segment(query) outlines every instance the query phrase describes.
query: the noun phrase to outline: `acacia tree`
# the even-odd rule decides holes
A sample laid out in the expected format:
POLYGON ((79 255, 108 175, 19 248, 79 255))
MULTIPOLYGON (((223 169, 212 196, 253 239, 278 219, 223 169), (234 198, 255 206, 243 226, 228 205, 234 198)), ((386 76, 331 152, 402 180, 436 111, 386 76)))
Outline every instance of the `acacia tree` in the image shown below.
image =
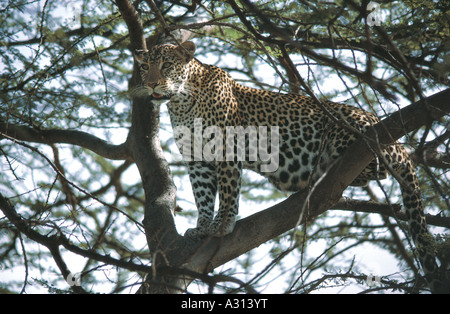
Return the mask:
POLYGON ((363 285, 366 291, 396 289, 407 292, 426 290, 413 249, 403 226, 405 216, 397 202, 400 192, 391 182, 376 182, 364 189, 347 189, 348 199, 340 199, 344 190, 370 161, 379 147, 400 138, 417 164, 429 222, 436 236, 436 248, 442 273, 447 269, 450 252, 446 234, 449 228, 448 170, 450 161, 448 119, 450 109, 449 70, 449 13, 443 1, 380 1, 373 11, 368 10, 368 1, 309 2, 305 1, 171 1, 87 0, 65 4, 60 1, 45 0, 35 2, 11 1, 1 6, 0 153, 2 158, 0 184, 0 267, 3 290, 27 292, 37 283, 55 292, 69 287, 76 293, 103 291, 138 291, 142 293, 183 292, 197 284, 194 291, 215 292, 239 291, 262 292, 273 277, 282 276, 278 292, 307 293, 325 286, 346 285, 348 281, 363 285), (287 197, 260 179, 246 174, 241 200, 241 211, 250 206, 259 210, 237 222, 235 232, 225 237, 197 241, 181 236, 181 224, 195 225, 195 210, 191 202, 185 168, 177 158, 165 111, 141 98, 133 99, 128 92, 140 83, 132 57, 134 49, 148 49, 164 41, 180 42, 193 37, 198 47, 196 57, 222 67, 242 83, 267 89, 309 95, 319 103, 323 99, 349 103, 376 114, 382 121, 350 148, 312 191, 302 191, 287 197), (367 287, 367 268, 356 265, 358 257, 346 252, 369 246, 388 251, 399 265, 401 276, 380 277, 378 286, 367 287), (254 265, 259 245, 266 256, 259 268, 254 265), (273 73, 275 79, 260 76, 262 71, 273 73), (219 267, 231 261, 228 271, 219 267), (81 272, 80 286, 74 275, 81 272), (315 246, 324 247, 322 251, 313 250, 315 246), (12 271, 21 277, 11 277, 12 271))

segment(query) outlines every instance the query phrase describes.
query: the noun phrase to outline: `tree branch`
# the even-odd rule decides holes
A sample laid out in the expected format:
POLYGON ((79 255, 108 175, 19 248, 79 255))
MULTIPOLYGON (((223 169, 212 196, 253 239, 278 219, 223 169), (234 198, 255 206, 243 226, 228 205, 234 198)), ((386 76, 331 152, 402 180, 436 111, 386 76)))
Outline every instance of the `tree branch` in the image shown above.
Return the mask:
POLYGON ((269 33, 271 36, 262 36, 259 31, 254 28, 252 24, 241 10, 234 0, 227 0, 241 21, 247 28, 257 39, 270 44, 275 44, 281 47, 285 46, 299 50, 310 58, 318 62, 347 73, 356 77, 378 91, 381 94, 388 99, 395 99, 394 95, 387 91, 383 81, 375 77, 370 73, 366 72, 362 72, 339 61, 335 58, 331 58, 327 56, 317 53, 304 45, 301 41, 295 40, 293 35, 287 30, 277 26, 268 18, 252 3, 246 0, 240 1, 247 7, 249 11, 256 15, 262 22, 261 24, 265 31, 269 33))
MULTIPOLYGON (((154 269, 163 266, 173 266, 167 265, 168 261, 176 260, 176 256, 186 248, 177 231, 172 214, 175 208, 176 190, 167 162, 164 157, 159 137, 159 106, 154 106, 148 98, 142 97, 138 98, 134 97, 132 105, 132 123, 127 141, 128 148, 139 170, 145 195, 144 218, 143 223, 154 269)), ((130 33, 131 45, 133 49, 142 49, 146 47, 143 32, 142 24, 132 4, 127 0, 117 0, 116 2, 123 17, 127 24, 130 33)), ((168 292, 179 293, 184 288, 174 289, 181 286, 177 278, 173 283, 154 273, 151 279, 151 284, 142 286, 141 292, 148 292, 159 293, 168 292), (161 280, 161 285, 154 284, 161 280)), ((135 63, 134 75, 137 85, 141 79, 135 63)))
POLYGON ((418 149, 410 156, 415 163, 420 163, 429 166, 444 169, 450 168, 450 154, 446 153, 441 153, 437 151, 437 148, 447 140, 450 138, 450 130, 447 130, 444 134, 427 143, 418 149))
POLYGON ((149 266, 141 265, 126 261, 116 259, 108 255, 102 255, 92 250, 84 249, 75 245, 68 239, 67 239, 59 229, 57 235, 43 235, 30 227, 30 223, 19 215, 12 204, 0 193, 0 209, 12 224, 21 232, 34 241, 50 249, 53 249, 57 247, 62 246, 69 251, 84 257, 91 258, 97 261, 103 262, 107 264, 116 266, 118 267, 135 271, 148 272, 152 270, 149 266))
POLYGON ((143 26, 140 18, 138 13, 135 9, 132 3, 128 0, 116 0, 115 2, 118 7, 123 19, 127 25, 129 32, 131 47, 132 52, 137 49, 146 49, 146 43, 145 39, 143 26))
MULTIPOLYGON (((343 210, 348 211, 380 214, 386 216, 397 218, 398 220, 407 221, 408 219, 406 214, 401 211, 401 205, 397 204, 381 204, 376 202, 368 201, 364 201, 349 199, 341 199, 338 203, 329 209, 343 210)), ((450 229, 450 217, 437 216, 428 214, 425 215, 427 224, 437 226, 444 227, 450 229)))
POLYGON ((85 132, 70 130, 59 130, 55 129, 51 130, 39 130, 24 126, 20 126, 0 121, 0 141, 4 136, 8 136, 14 139, 29 142, 49 144, 55 144, 60 143, 76 145, 88 149, 101 156, 108 159, 119 160, 125 160, 131 158, 126 145, 127 144, 116 145, 110 144, 103 140, 91 134, 85 132))

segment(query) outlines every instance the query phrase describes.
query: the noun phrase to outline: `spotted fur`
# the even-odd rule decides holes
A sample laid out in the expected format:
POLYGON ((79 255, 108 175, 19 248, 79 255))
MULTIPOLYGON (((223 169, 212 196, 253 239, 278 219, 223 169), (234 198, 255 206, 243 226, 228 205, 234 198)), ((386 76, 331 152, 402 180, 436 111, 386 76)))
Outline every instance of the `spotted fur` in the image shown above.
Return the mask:
MULTIPOLYGON (((335 118, 351 127, 347 128, 329 118, 312 98, 291 94, 285 94, 245 87, 234 81, 229 74, 217 67, 203 64, 194 58, 195 46, 192 42, 186 42, 179 46, 167 45, 158 46, 150 51, 137 51, 135 57, 139 65, 143 83, 135 92, 136 96, 150 97, 153 103, 158 104, 169 99, 168 107, 173 127, 186 126, 193 134, 195 118, 203 118, 203 128, 213 125, 225 130, 226 126, 278 126, 280 139, 279 152, 279 168, 273 172, 261 172, 260 167, 264 162, 260 160, 252 161, 188 161, 187 165, 198 212, 197 228, 187 230, 186 235, 192 237, 204 237, 210 235, 224 235, 232 232, 238 210, 238 202, 240 190, 242 169, 247 168, 260 173, 282 191, 298 191, 317 181, 335 159, 341 155, 356 139, 355 133, 350 129, 366 132, 367 128, 377 123, 378 119, 370 113, 348 105, 329 102, 324 103, 335 118), (214 218, 214 208, 217 191, 219 198, 218 214, 214 218)), ((384 163, 376 157, 351 184, 359 187, 366 184, 370 180, 383 179, 388 175, 388 169, 395 172, 395 176, 400 182, 405 209, 409 223, 410 233, 414 241, 425 273, 431 278, 438 268, 434 256, 430 249, 431 237, 427 230, 417 176, 412 163, 405 149, 399 144, 394 144, 385 148, 382 153, 384 163)), ((183 146, 180 137, 175 139, 179 147, 183 146)), ((250 150, 247 142, 246 153, 250 150)))

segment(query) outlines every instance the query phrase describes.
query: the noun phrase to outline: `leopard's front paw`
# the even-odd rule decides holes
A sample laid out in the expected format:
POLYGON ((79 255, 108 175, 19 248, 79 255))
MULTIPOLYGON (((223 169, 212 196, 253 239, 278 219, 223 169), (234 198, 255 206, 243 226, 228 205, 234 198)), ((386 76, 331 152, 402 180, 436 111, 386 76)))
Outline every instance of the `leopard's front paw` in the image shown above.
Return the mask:
POLYGON ((206 229, 200 228, 190 228, 185 232, 184 236, 187 237, 194 239, 200 239, 204 238, 208 236, 208 233, 206 229))
POLYGON ((215 221, 209 226, 208 230, 208 234, 212 235, 216 237, 222 237, 233 232, 235 225, 235 220, 233 219, 234 220, 229 220, 223 225, 221 221, 215 221))

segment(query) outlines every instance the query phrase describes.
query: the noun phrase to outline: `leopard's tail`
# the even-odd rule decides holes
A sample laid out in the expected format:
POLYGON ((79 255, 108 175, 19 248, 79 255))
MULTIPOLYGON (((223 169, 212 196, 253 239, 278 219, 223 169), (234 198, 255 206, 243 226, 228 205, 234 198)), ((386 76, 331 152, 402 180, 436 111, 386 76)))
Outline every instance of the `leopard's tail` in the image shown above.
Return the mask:
POLYGON ((401 145, 397 145, 393 147, 395 152, 391 155, 391 165, 396 174, 400 184, 405 211, 408 219, 409 231, 417 251, 419 260, 425 275, 425 278, 432 292, 436 292, 442 290, 442 284, 438 277, 438 267, 436 259, 436 248, 433 236, 429 233, 423 208, 423 204, 417 175, 412 162, 409 158, 401 160, 400 156, 408 156, 406 151, 401 145))

